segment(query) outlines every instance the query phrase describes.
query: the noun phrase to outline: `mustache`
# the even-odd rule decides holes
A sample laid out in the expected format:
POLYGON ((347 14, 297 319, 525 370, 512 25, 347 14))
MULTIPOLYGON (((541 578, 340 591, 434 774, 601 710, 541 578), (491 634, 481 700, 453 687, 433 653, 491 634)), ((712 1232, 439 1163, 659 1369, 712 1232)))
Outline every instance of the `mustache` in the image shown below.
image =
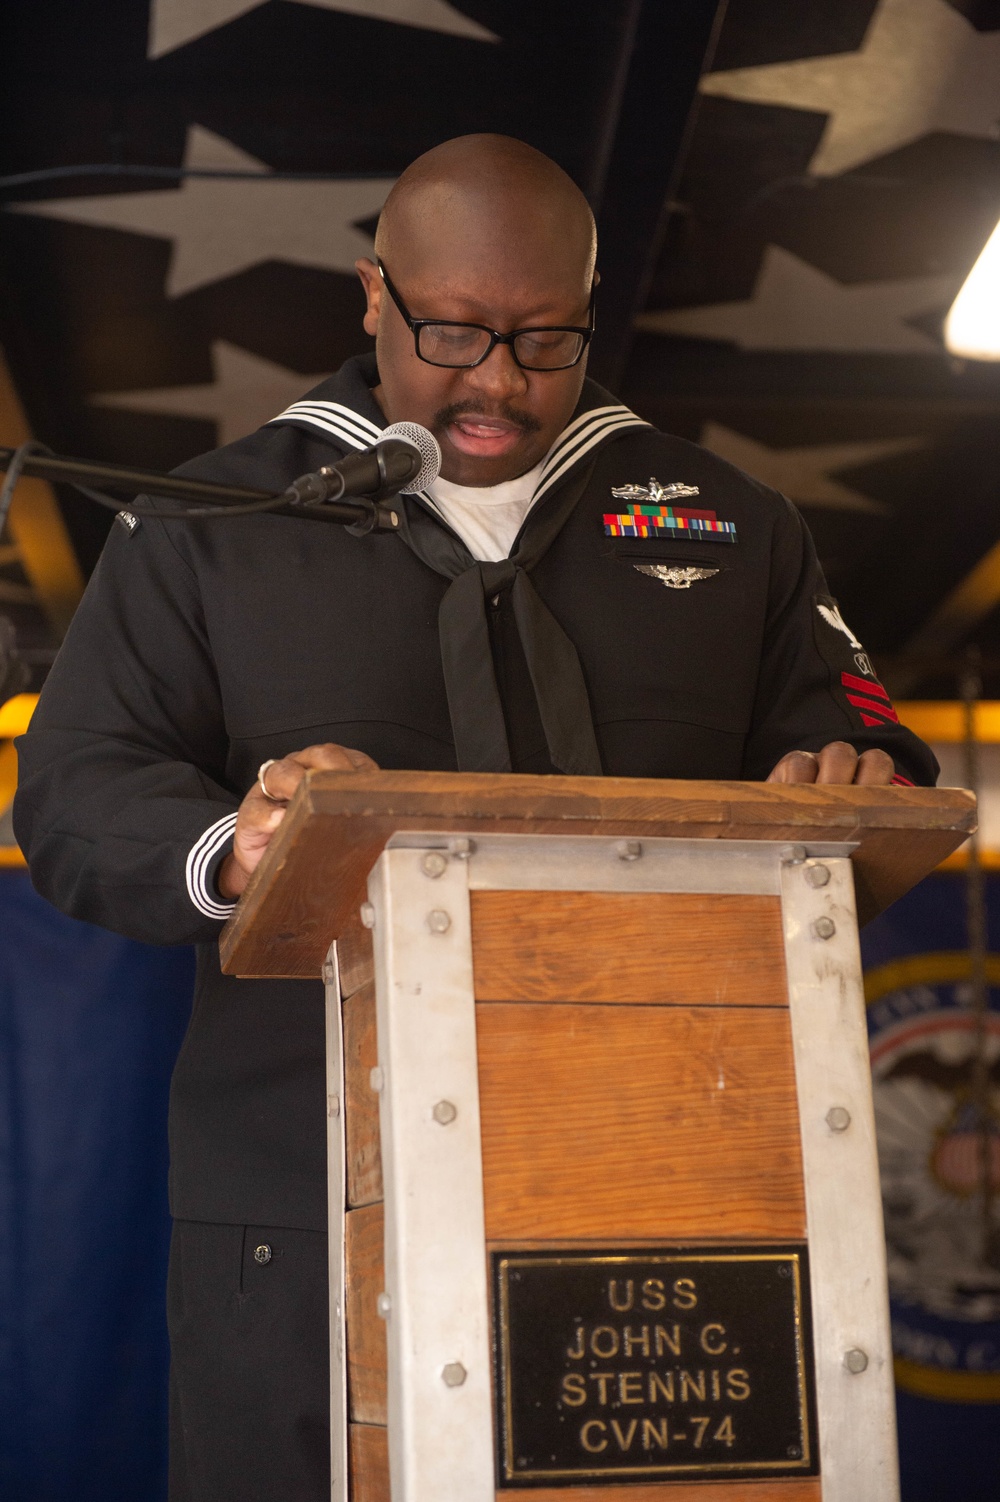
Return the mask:
POLYGON ((441 409, 434 415, 434 427, 441 430, 462 417, 473 416, 504 421, 519 428, 527 435, 535 434, 541 430, 541 422, 533 416, 507 405, 494 409, 489 409, 483 404, 464 402, 452 404, 441 409))

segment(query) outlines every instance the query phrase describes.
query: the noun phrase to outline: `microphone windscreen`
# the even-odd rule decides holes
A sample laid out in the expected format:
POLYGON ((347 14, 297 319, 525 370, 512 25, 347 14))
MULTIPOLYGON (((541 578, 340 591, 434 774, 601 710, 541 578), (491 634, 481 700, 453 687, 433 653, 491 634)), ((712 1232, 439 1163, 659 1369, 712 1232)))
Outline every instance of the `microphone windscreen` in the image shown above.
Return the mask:
POLYGON ((416 477, 405 486, 405 493, 416 493, 424 489, 436 479, 440 470, 442 459, 440 448, 434 435, 425 427, 419 424, 408 422, 398 422, 390 426, 380 435, 381 439, 397 438, 412 444, 420 454, 422 462, 421 467, 416 477))

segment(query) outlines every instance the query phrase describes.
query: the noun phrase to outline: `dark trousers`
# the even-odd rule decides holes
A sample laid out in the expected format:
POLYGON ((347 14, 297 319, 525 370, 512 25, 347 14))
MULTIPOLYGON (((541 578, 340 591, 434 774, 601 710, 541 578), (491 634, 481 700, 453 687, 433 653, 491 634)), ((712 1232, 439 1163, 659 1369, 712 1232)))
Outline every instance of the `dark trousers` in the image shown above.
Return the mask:
POLYGON ((168 1317, 172 1355, 170 1409, 170 1502, 330 1502, 327 1240, 323 1233, 272 1227, 223 1225, 176 1221, 173 1228, 168 1286, 168 1317))

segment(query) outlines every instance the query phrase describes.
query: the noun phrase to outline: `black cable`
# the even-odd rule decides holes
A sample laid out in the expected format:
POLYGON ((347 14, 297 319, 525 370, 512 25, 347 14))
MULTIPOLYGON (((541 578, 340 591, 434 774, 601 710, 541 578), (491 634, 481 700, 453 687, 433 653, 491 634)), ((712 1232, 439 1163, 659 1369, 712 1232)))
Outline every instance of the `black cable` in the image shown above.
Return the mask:
MULTIPOLYGON (((667 206, 670 213, 685 217, 694 217, 707 224, 714 226, 725 224, 752 214, 769 200, 778 197, 787 190, 802 189, 817 193, 833 184, 853 189, 857 187, 883 190, 906 186, 912 182, 911 178, 898 174, 893 175, 853 172, 835 178, 802 173, 783 175, 764 183, 746 198, 729 207, 713 212, 680 200, 672 200, 667 206)), ((951 187, 953 178, 941 176, 932 180, 951 187)), ((979 197, 979 190, 969 186, 968 195, 979 197)))
POLYGON ((166 520, 204 520, 277 512, 368 530, 399 523, 382 517, 379 506, 366 496, 301 496, 294 485, 276 495, 245 488, 191 480, 180 476, 164 475, 86 460, 61 458, 43 443, 31 440, 14 449, 0 448, 0 466, 8 470, 0 491, 0 532, 17 482, 22 474, 72 486, 92 501, 118 514, 128 511, 132 516, 166 520), (144 496, 176 498, 184 503, 179 507, 140 505, 113 497, 84 483, 92 477, 103 484, 144 496))
MULTIPOLYGON (((27 476, 48 480, 54 483, 92 483, 101 488, 108 484, 115 493, 142 494, 176 499, 192 504, 196 502, 212 504, 250 503, 270 499, 269 493, 263 490, 192 480, 173 474, 160 474, 123 465, 60 457, 50 453, 28 457, 23 472, 27 476)), ((0 447, 0 469, 5 469, 14 455, 14 450, 0 447)))
MULTIPOLYGON (((277 494, 252 503, 171 509, 128 505, 78 482, 71 481, 72 487, 93 501, 118 513, 125 509, 137 517, 154 517, 180 520, 193 518, 206 519, 218 517, 247 515, 272 510, 289 503, 285 494, 277 494)), ((12 454, 0 492, 0 535, 3 530, 16 485, 31 454, 52 455, 52 450, 46 445, 35 440, 29 440, 17 447, 12 454)))
MULTIPOLYGON (((93 501, 118 513, 125 509, 137 517, 154 517, 180 520, 193 518, 206 519, 218 517, 248 515, 267 511, 289 504, 285 494, 278 494, 253 503, 169 509, 128 505, 78 482, 70 482, 74 488, 93 501)), ((0 535, 2 533, 15 488, 29 457, 34 454, 52 455, 52 449, 36 440, 29 440, 16 448, 9 463, 0 493, 0 535)))
POLYGON ((38 183, 66 179, 108 176, 158 178, 175 181, 188 178, 275 181, 353 181, 372 177, 371 173, 292 172, 276 170, 221 169, 102 163, 88 163, 32 170, 0 177, 0 191, 38 183))
POLYGON ((157 507, 142 507, 117 500, 77 482, 70 482, 74 488, 93 501, 118 513, 125 511, 138 518, 146 517, 183 520, 194 518, 207 519, 248 515, 265 512, 289 504, 283 493, 254 503, 200 507, 193 506, 180 509, 165 509, 157 507))

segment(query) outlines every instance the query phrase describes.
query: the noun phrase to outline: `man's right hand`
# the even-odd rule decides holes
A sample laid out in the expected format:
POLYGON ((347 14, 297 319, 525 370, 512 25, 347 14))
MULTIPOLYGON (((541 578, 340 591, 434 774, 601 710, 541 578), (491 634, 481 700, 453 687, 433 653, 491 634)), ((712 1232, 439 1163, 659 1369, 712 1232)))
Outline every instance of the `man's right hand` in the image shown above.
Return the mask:
POLYGON ((220 867, 217 880, 220 893, 225 900, 234 901, 241 895, 285 814, 287 805, 308 770, 339 770, 350 771, 377 769, 377 764, 363 752, 330 743, 310 746, 274 762, 266 769, 265 780, 269 797, 265 796, 256 781, 240 806, 234 831, 234 849, 220 867))

